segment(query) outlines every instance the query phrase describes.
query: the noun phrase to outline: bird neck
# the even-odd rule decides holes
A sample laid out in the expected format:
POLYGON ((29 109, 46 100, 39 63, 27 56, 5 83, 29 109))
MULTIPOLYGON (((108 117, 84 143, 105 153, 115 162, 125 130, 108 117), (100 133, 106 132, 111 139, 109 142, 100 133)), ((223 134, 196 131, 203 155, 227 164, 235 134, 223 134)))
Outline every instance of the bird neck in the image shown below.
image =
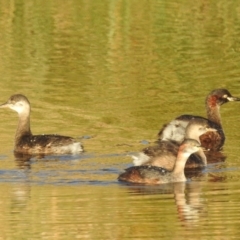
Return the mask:
POLYGON ((217 100, 216 96, 211 96, 207 98, 206 103, 206 110, 208 119, 213 122, 219 124, 217 125, 221 126, 221 121, 220 110, 220 106, 221 105, 217 104, 217 100))
POLYGON ((189 153, 183 153, 181 150, 181 145, 179 151, 179 152, 177 156, 177 160, 176 160, 174 168, 173 173, 174 176, 179 178, 186 179, 184 172, 185 165, 187 160, 190 155, 189 153))
POLYGON ((19 114, 19 120, 15 136, 15 141, 18 142, 23 136, 27 136, 32 135, 30 128, 30 117, 29 115, 31 114, 19 114))

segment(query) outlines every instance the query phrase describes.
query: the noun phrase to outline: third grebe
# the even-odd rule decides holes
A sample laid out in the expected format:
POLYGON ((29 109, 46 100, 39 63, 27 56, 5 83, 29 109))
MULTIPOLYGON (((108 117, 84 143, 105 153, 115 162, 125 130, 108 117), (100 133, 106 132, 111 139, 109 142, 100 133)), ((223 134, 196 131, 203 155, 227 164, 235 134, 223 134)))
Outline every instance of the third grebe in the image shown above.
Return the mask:
POLYGON ((15 94, 10 97, 8 101, 0 106, 0 108, 9 108, 17 112, 19 116, 19 121, 15 137, 15 142, 14 151, 23 153, 32 154, 74 154, 84 151, 80 143, 76 141, 72 138, 67 136, 55 135, 32 135, 30 128, 30 113, 31 109, 30 104, 28 100, 24 95, 20 94, 15 94))

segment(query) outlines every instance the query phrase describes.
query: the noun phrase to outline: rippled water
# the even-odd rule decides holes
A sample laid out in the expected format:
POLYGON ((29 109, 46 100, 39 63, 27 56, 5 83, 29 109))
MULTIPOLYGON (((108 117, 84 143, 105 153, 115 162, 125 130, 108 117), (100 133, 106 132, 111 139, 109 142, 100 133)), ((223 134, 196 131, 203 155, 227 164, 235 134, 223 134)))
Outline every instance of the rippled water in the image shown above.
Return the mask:
POLYGON ((158 239, 238 239, 240 214, 239 200, 240 158, 239 142, 240 136, 239 103, 229 103, 221 107, 222 121, 227 138, 223 152, 227 157, 225 162, 210 165, 202 171, 191 174, 187 183, 169 184, 158 186, 149 186, 122 184, 117 181, 117 177, 126 168, 132 165, 132 161, 128 154, 137 151, 154 142, 158 131, 163 124, 182 113, 191 113, 205 116, 204 101, 207 94, 214 88, 226 88, 234 95, 240 97, 240 53, 240 3, 236 1, 172 1, 144 0, 114 1, 110 0, 94 1, 79 0, 38 2, 26 1, 0 1, 0 57, 1 90, 0 103, 6 101, 13 93, 24 93, 32 103, 31 126, 34 134, 55 133, 72 136, 79 139, 84 145, 86 152, 76 156, 50 156, 43 158, 25 158, 13 155, 13 140, 17 122, 17 113, 1 108, 0 171, 0 187, 2 196, 0 202, 0 239, 158 239))

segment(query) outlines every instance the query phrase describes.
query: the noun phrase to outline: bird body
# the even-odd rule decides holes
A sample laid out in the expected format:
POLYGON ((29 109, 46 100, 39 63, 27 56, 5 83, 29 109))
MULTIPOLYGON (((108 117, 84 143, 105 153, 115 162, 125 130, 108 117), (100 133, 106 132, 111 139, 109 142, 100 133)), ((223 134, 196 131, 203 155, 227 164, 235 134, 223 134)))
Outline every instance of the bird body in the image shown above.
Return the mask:
POLYGON ((175 182, 183 182, 187 180, 185 176, 184 171, 185 165, 187 160, 192 153, 199 151, 200 147, 199 142, 193 139, 185 139, 181 145, 178 150, 177 158, 174 164, 172 171, 170 171, 164 168, 151 165, 146 165, 134 166, 129 168, 125 170, 125 172, 119 175, 118 180, 121 181, 134 183, 155 184, 159 184, 175 182))
POLYGON ((0 106, 0 108, 9 108, 17 112, 19 117, 19 120, 15 136, 14 149, 15 152, 30 154, 76 154, 82 152, 83 148, 80 142, 77 142, 74 138, 66 136, 56 135, 53 134, 49 135, 33 135, 30 128, 30 114, 31 110, 30 103, 27 98, 27 97, 21 94, 15 94, 10 97, 8 101, 0 106))

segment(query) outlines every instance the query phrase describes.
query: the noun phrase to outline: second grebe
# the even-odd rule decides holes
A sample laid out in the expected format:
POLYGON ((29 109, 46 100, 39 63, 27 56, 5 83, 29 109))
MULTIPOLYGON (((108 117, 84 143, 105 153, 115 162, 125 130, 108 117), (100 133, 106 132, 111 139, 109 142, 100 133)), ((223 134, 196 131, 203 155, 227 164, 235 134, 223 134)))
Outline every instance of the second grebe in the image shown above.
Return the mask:
POLYGON ((192 153, 199 151, 200 147, 201 147, 197 140, 190 139, 185 139, 179 148, 176 162, 172 171, 169 171, 164 168, 153 166, 144 165, 131 167, 125 170, 125 172, 119 175, 118 180, 120 181, 136 183, 155 184, 159 184, 175 182, 183 182, 187 180, 184 173, 184 168, 187 160, 192 153))
POLYGON ((19 116, 19 121, 17 129, 15 136, 15 142, 14 151, 29 154, 76 154, 83 151, 83 148, 80 142, 78 142, 71 137, 58 135, 33 135, 30 128, 30 112, 31 110, 30 103, 27 98, 27 97, 21 94, 15 94, 10 97, 8 101, 0 106, 0 108, 9 108, 17 112, 19 116))

